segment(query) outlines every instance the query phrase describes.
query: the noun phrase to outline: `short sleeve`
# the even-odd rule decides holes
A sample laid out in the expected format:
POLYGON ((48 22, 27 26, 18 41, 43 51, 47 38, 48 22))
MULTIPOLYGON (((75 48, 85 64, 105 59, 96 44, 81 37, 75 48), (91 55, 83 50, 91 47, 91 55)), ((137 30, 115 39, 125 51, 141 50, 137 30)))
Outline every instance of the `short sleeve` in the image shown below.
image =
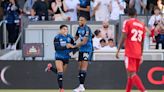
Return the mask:
POLYGON ((85 27, 85 32, 84 37, 88 37, 90 33, 90 28, 89 27, 85 27))
POLYGON ((79 37, 79 32, 78 34, 79 29, 79 27, 76 32, 75 36, 79 37))
POLYGON ((75 45, 74 41, 72 36, 70 34, 70 39, 71 39, 70 43, 74 45, 75 45))
POLYGON ((123 23, 123 27, 122 32, 127 33, 128 31, 128 26, 127 21, 126 19, 123 23))

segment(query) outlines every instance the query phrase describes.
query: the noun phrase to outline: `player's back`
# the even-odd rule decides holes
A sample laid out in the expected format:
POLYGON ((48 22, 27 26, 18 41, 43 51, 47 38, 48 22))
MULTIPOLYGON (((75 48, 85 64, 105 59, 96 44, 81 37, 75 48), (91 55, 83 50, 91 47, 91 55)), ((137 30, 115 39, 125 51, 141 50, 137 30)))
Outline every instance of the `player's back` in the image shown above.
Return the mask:
POLYGON ((129 57, 137 58, 141 58, 142 52, 142 45, 144 38, 145 32, 145 28, 144 23, 140 22, 139 20, 135 18, 130 18, 132 19, 125 20, 124 22, 123 33, 124 31, 127 35, 127 37, 125 41, 125 55, 129 57))

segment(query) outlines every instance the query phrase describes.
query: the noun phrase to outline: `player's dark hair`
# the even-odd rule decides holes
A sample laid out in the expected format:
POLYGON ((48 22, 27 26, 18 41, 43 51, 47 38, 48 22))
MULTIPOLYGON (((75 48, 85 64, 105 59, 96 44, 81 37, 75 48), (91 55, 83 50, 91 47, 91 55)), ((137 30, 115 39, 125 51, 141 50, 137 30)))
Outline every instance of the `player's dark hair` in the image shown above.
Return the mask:
POLYGON ((63 27, 67 27, 68 29, 68 26, 66 25, 61 25, 60 28, 61 30, 63 27))
POLYGON ((113 39, 111 38, 109 38, 108 41, 113 41, 113 39))
POLYGON ((136 16, 137 13, 135 8, 129 8, 128 11, 128 15, 134 17, 132 16, 136 16))
POLYGON ((82 17, 86 20, 87 20, 85 16, 84 15, 80 15, 79 18, 82 17))

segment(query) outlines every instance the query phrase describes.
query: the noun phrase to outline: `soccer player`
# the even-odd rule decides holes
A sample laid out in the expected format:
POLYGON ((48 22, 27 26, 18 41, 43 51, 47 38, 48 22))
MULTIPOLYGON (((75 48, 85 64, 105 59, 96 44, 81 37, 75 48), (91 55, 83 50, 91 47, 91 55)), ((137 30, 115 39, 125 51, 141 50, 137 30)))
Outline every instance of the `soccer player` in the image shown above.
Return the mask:
POLYGON ((68 34, 68 29, 67 25, 61 25, 60 27, 60 31, 58 35, 56 35, 54 39, 54 42, 55 52, 56 50, 55 55, 56 60, 55 62, 56 68, 52 67, 52 65, 50 62, 47 66, 46 71, 51 71, 55 73, 56 75, 57 73, 57 79, 59 87, 60 92, 64 92, 63 85, 63 73, 66 69, 69 62, 70 57, 69 53, 72 51, 71 48, 74 48, 74 41, 72 36, 68 34))
POLYGON ((80 41, 78 44, 77 42, 75 47, 79 47, 79 54, 78 58, 79 64, 79 85, 80 83, 79 87, 78 87, 72 91, 77 92, 83 92, 85 91, 84 84, 87 73, 88 63, 88 61, 91 61, 92 57, 93 48, 92 43, 92 33, 90 28, 86 25, 87 21, 85 17, 81 16, 80 18, 79 16, 79 26, 76 33, 75 37, 75 41, 79 39, 80 37, 80 41))
POLYGON ((130 19, 125 20, 123 24, 122 37, 118 47, 118 50, 116 54, 116 58, 119 58, 119 53, 120 49, 124 42, 125 40, 125 65, 127 72, 128 80, 127 78, 126 92, 131 92, 132 86, 135 85, 140 91, 141 92, 146 92, 142 82, 140 78, 137 74, 140 65, 143 61, 142 62, 143 45, 145 33, 146 32, 145 28, 146 28, 144 24, 134 17, 136 17, 136 10, 134 8, 130 8, 128 12, 129 12, 128 14, 130 17, 130 19))

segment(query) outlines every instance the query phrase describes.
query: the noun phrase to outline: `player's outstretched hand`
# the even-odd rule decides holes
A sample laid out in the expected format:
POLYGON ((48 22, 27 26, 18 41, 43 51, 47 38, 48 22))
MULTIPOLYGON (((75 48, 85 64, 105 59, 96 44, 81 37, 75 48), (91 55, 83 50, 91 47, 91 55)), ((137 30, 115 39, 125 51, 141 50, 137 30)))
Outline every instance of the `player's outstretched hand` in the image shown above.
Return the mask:
POLYGON ((119 58, 119 52, 117 51, 115 56, 118 60, 119 58))

